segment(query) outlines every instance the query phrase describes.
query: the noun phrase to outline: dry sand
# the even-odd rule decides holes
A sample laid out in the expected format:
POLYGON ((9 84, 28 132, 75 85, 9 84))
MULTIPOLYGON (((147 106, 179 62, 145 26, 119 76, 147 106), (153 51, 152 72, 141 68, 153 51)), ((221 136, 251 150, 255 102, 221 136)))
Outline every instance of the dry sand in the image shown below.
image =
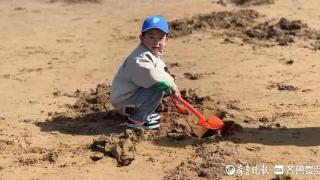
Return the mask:
POLYGON ((197 0, 155 1, 138 0, 134 1, 96 0, 1 0, 0 5, 0 97, 0 179, 178 179, 275 179, 274 166, 280 164, 285 166, 313 166, 313 174, 292 174, 275 178, 291 179, 319 179, 320 158, 320 104, 319 100, 320 88, 320 20, 318 0, 197 0), (185 98, 207 114, 215 113, 226 121, 232 120, 239 124, 238 129, 226 135, 216 134, 206 138, 195 138, 190 124, 194 117, 178 114, 164 102, 161 110, 163 126, 159 131, 125 130, 124 118, 114 113, 108 100, 109 86, 117 68, 130 51, 137 46, 140 27, 144 17, 154 14, 162 14, 169 20, 172 34, 165 57, 165 62, 177 72, 179 89, 186 89, 185 98), (228 176, 224 170, 225 165, 246 166, 264 165, 270 169, 266 175, 238 174, 228 176))

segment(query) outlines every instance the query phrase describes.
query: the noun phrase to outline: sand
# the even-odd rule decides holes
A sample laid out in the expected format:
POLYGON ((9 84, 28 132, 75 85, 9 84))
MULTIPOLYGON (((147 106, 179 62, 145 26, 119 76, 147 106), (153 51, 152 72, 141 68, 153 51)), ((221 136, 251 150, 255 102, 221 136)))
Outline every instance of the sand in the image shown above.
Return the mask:
POLYGON ((320 62, 320 17, 318 12, 320 5, 317 0, 211 0, 148 1, 78 0, 32 0, 26 1, 13 0, 0 2, 0 98, 0 179, 185 179, 318 179, 320 175, 320 132, 319 127, 320 104, 319 100, 320 88, 319 72, 320 62), (115 72, 124 59, 139 42, 138 36, 143 18, 154 13, 164 15, 170 22, 171 35, 164 58, 169 67, 176 72, 178 86, 188 101, 207 115, 214 114, 227 122, 235 122, 236 126, 228 133, 212 133, 205 137, 197 137, 197 126, 193 122, 197 119, 191 115, 179 114, 165 99, 158 110, 162 116, 162 125, 160 130, 151 131, 126 129, 125 118, 114 112, 109 101, 110 85, 115 72), (244 168, 242 176, 238 170, 229 176, 224 169, 228 165, 244 168), (286 168, 283 176, 275 176, 275 165, 282 165, 286 168), (294 173, 286 171, 292 166, 296 167, 294 173), (260 174, 253 174, 254 167, 258 167, 260 174), (263 174, 263 167, 268 167, 268 173, 263 174), (302 165, 305 171, 303 175, 299 169, 302 165))

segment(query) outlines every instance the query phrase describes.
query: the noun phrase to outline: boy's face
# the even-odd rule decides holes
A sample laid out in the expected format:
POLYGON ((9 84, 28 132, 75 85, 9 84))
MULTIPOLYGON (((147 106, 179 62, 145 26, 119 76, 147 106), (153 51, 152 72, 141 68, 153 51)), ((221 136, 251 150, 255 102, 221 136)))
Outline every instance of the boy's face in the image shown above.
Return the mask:
POLYGON ((157 55, 162 54, 167 44, 167 34, 160 30, 156 29, 152 29, 145 32, 144 35, 140 35, 140 39, 142 44, 152 53, 155 55, 157 55))

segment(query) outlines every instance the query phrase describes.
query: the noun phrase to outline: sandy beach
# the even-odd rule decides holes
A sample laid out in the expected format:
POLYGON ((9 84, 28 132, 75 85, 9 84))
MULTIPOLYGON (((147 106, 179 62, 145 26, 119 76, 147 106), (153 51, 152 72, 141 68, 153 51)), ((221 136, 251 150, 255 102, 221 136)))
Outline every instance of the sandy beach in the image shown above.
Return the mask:
POLYGON ((299 179, 320 179, 320 104, 319 100, 320 90, 320 3, 316 0, 183 0, 170 1, 122 0, 1 0, 0 5, 0 90, 0 179, 129 179, 133 180, 152 179, 299 179), (110 86, 113 77, 121 63, 138 44, 142 22, 148 15, 164 15, 170 23, 170 37, 164 59, 165 63, 178 74, 176 82, 188 101, 207 115, 215 114, 225 121, 233 121, 237 125, 226 134, 217 133, 204 137, 197 137, 194 132, 197 126, 193 124, 195 116, 179 114, 165 99, 160 108, 162 126, 158 131, 126 130, 125 117, 115 114, 109 101, 110 86), (277 174, 278 168, 283 165, 283 175, 277 174), (225 167, 229 167, 232 171, 226 172, 225 167))

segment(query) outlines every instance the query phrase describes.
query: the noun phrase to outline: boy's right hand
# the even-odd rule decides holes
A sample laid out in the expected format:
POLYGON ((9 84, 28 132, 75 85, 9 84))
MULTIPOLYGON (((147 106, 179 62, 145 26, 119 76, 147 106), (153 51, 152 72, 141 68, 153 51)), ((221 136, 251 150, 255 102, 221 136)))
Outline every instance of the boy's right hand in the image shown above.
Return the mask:
POLYGON ((172 94, 171 94, 170 98, 173 105, 176 107, 177 111, 178 112, 182 114, 189 114, 188 110, 185 108, 187 107, 185 107, 178 102, 177 98, 178 98, 180 97, 176 97, 180 95, 172 94))
POLYGON ((178 88, 177 87, 174 91, 173 89, 173 93, 171 94, 173 94, 177 97, 181 97, 181 94, 178 88))

